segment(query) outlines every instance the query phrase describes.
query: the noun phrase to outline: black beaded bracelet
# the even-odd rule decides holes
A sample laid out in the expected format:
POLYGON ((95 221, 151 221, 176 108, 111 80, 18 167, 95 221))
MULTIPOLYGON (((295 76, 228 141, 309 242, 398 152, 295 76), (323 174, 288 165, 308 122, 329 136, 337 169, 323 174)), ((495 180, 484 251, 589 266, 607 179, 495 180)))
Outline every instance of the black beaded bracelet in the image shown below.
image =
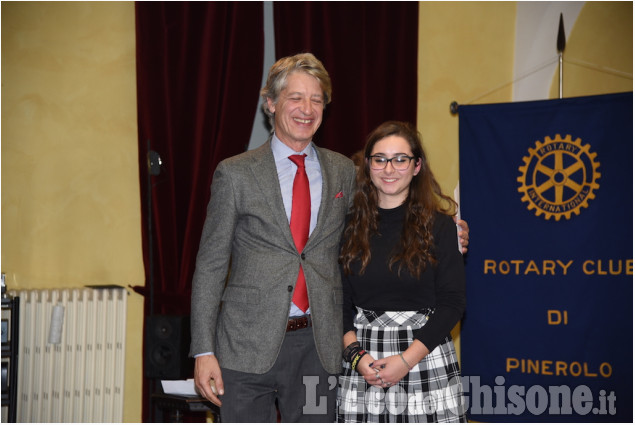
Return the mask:
POLYGON ((361 350, 362 352, 362 348, 360 347, 353 347, 350 353, 345 360, 350 363, 361 350))
POLYGON ((355 355, 358 353, 361 348, 360 344, 357 340, 347 346, 343 353, 343 358, 345 361, 350 363, 355 355))

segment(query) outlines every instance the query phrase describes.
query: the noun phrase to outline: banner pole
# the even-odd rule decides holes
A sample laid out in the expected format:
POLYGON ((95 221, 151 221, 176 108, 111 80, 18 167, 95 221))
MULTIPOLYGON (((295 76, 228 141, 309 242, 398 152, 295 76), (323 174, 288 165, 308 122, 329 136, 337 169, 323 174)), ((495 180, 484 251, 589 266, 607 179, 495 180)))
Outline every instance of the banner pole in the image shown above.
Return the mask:
POLYGON ((563 53, 565 49, 566 41, 564 26, 563 21, 563 16, 561 12, 560 15, 559 25, 557 39, 557 49, 559 56, 559 98, 562 99, 563 97, 563 53))
POLYGON ((559 98, 562 99, 563 97, 563 55, 561 52, 559 55, 559 98))

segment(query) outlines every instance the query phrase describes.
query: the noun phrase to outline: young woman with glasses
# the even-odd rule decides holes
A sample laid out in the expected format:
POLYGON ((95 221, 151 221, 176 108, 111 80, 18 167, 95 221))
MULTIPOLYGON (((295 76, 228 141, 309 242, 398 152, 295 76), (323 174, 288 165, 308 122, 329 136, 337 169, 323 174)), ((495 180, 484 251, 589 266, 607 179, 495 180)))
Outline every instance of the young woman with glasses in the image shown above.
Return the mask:
POLYGON ((340 378, 338 392, 338 422, 450 422, 465 421, 459 367, 450 332, 462 316, 465 304, 465 283, 463 261, 457 242, 457 229, 452 217, 456 211, 456 203, 442 192, 429 167, 418 132, 412 125, 400 122, 385 122, 371 133, 365 146, 363 162, 358 167, 357 181, 358 187, 344 233, 340 258, 344 295, 343 373, 340 378))

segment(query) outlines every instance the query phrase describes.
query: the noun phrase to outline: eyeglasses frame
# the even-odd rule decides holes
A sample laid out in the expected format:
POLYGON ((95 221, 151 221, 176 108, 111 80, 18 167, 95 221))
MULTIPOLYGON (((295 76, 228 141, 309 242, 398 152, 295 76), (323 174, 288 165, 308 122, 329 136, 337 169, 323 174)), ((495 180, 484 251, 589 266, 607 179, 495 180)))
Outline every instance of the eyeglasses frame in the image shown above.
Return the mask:
POLYGON ((412 160, 416 159, 418 157, 413 156, 403 155, 398 155, 394 157, 390 158, 387 158, 383 156, 379 155, 371 155, 367 157, 370 161, 373 158, 381 158, 386 160, 385 164, 383 168, 374 168, 372 165, 372 160, 369 164, 369 168, 373 169, 374 170, 385 170, 389 162, 391 164, 395 170, 399 171, 403 171, 407 170, 410 166, 412 160), (406 158, 410 159, 408 164, 405 168, 401 169, 396 168, 392 163, 392 159, 393 160, 397 158, 406 158))

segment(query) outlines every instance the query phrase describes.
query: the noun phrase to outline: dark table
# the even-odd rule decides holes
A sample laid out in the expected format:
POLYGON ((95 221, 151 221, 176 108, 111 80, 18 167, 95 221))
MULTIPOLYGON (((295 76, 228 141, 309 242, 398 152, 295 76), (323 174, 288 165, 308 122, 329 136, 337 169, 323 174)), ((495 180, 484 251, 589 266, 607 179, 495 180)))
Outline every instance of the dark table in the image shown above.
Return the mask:
POLYGON ((154 413, 154 422, 183 422, 184 418, 192 413, 211 412, 213 416, 213 422, 220 422, 219 408, 214 404, 203 398, 195 396, 188 396, 159 393, 154 393, 151 397, 154 413))

